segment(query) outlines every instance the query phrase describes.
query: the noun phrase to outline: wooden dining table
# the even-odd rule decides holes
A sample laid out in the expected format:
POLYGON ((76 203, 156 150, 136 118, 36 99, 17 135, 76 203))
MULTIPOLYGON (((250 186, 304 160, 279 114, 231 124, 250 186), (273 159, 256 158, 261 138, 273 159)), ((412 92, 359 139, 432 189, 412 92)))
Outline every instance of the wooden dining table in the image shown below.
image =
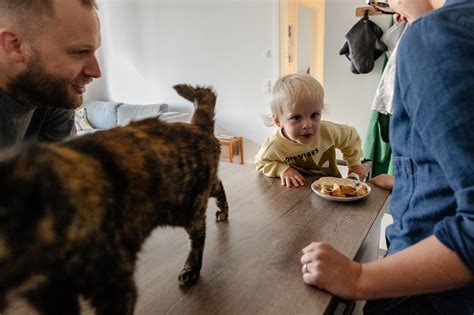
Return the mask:
POLYGON ((207 214, 207 234, 200 280, 191 289, 183 289, 179 287, 177 278, 188 253, 187 235, 183 229, 161 228, 156 229, 145 245, 139 259, 136 277, 139 295, 135 314, 315 314, 332 313, 339 300, 327 292, 304 284, 300 265, 301 250, 313 241, 326 241, 351 259, 367 259, 367 253, 374 253, 371 258, 375 259, 379 241, 380 220, 389 192, 373 186, 369 196, 361 200, 345 203, 324 200, 312 191, 310 185, 313 179, 308 177, 304 186, 297 188, 282 187, 279 178, 269 178, 257 172, 254 167, 221 162, 219 174, 225 188, 229 206, 229 221, 215 222, 216 205, 214 200, 210 199, 207 214))
MULTIPOLYGON (((193 287, 186 289, 179 287, 178 277, 188 253, 189 247, 187 233, 181 228, 157 228, 146 242, 139 256, 135 277, 139 294, 135 314, 318 314, 333 313, 340 300, 326 291, 305 284, 302 279, 301 250, 313 241, 326 241, 351 259, 360 260, 376 259, 380 229, 380 221, 389 192, 373 186, 370 194, 362 200, 344 203, 325 200, 314 193, 309 186, 315 178, 307 177, 304 186, 297 188, 282 187, 279 178, 269 178, 257 172, 254 167, 243 165, 220 162, 219 174, 225 188, 229 206, 229 220, 215 223, 216 204, 214 199, 210 199, 207 214, 207 231, 202 270, 198 281, 193 287)), ((13 309, 12 314, 25 314, 23 305, 13 309)), ((82 314, 93 314, 90 308, 82 314)))

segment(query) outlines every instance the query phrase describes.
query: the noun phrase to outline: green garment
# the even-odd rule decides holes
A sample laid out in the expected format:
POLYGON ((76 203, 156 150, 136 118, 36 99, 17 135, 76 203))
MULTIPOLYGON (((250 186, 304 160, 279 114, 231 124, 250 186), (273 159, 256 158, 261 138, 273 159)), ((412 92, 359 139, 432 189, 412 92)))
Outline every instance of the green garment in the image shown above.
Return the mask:
MULTIPOLYGON (((386 115, 374 110, 372 112, 364 148, 364 158, 372 160, 372 177, 382 174, 388 174, 393 175, 392 161, 391 156, 391 148, 389 142, 389 124, 391 115, 386 115)), ((390 208, 388 208, 386 213, 390 213, 390 208)))
POLYGON ((389 124, 391 115, 386 115, 373 110, 369 124, 364 149, 364 158, 367 159, 372 160, 372 177, 382 174, 392 174, 391 149, 389 142, 389 124))

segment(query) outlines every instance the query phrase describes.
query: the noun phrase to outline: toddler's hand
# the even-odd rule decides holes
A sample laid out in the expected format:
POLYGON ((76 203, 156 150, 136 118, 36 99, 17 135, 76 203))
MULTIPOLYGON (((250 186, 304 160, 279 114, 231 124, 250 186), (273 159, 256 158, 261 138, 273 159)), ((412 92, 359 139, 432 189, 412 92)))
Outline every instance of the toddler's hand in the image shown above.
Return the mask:
POLYGON ((366 169, 365 166, 361 165, 354 165, 348 168, 348 174, 354 173, 358 175, 360 180, 361 181, 365 181, 366 178, 368 174, 366 169))
POLYGON ((392 191, 394 183, 394 178, 392 175, 382 174, 377 176, 376 176, 370 180, 370 182, 379 187, 387 190, 392 191))
POLYGON ((281 185, 283 186, 292 187, 292 186, 296 187, 303 186, 304 184, 305 178, 296 170, 290 167, 281 175, 281 185))

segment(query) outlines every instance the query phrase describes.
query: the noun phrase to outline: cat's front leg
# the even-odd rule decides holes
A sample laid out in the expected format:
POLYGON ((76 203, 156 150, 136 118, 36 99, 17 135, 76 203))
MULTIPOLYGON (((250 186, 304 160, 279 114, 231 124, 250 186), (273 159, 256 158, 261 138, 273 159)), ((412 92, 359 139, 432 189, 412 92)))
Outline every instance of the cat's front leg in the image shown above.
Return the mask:
POLYGON ((215 198, 216 198, 216 202, 219 209, 216 213, 216 221, 224 221, 228 219, 228 205, 226 196, 224 188, 222 183, 219 179, 214 186, 211 192, 211 196, 215 198))
POLYGON ((137 297, 137 292, 134 280, 133 279, 133 273, 127 273, 108 273, 109 280, 104 283, 102 289, 94 294, 91 299, 92 304, 96 310, 96 315, 107 315, 111 314, 118 315, 133 315, 137 297))
POLYGON ((196 215, 194 220, 191 225, 185 228, 189 235, 190 245, 190 251, 184 266, 179 276, 179 281, 180 285, 185 286, 192 286, 197 280, 199 276, 202 264, 203 251, 204 249, 206 232, 205 213, 206 208, 204 206, 196 215))

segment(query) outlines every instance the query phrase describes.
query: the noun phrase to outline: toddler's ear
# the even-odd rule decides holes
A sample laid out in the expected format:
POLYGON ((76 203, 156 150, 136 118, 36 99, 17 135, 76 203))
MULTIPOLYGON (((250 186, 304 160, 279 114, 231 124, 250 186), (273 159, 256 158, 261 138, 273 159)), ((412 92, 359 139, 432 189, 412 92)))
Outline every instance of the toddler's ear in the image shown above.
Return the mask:
POLYGON ((281 127, 280 123, 280 119, 278 117, 274 117, 273 119, 276 126, 281 127))

